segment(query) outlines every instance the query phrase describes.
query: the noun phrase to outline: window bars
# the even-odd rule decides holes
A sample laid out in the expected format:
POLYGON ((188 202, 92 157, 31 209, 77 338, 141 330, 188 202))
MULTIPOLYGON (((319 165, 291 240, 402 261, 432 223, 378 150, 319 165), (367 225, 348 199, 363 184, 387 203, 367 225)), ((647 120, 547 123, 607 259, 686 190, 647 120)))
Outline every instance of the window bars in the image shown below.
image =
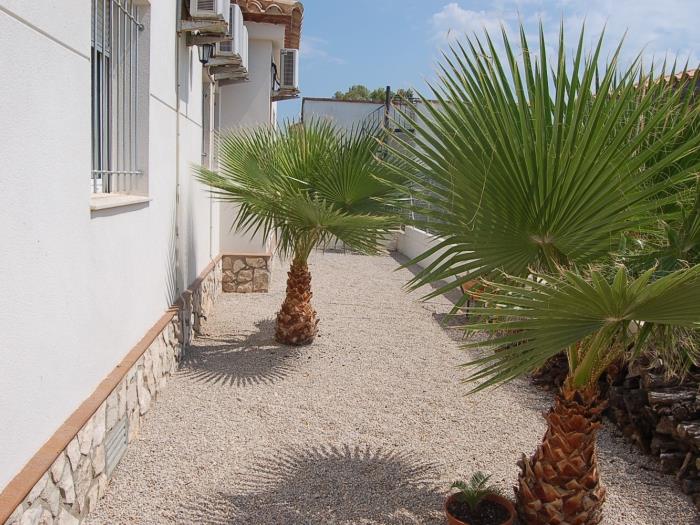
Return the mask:
POLYGON ((92 47, 91 51, 92 77, 92 158, 91 189, 93 193, 130 192, 134 186, 132 177, 140 175, 142 171, 138 169, 138 71, 138 33, 144 26, 138 22, 138 9, 131 0, 92 0, 92 47))

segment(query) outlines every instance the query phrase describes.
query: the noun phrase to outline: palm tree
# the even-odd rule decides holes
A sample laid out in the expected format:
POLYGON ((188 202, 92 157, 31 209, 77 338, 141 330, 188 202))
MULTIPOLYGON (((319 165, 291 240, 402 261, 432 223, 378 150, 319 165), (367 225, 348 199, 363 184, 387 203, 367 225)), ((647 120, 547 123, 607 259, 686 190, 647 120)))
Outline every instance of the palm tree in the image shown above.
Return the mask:
POLYGON ((291 259, 285 299, 277 316, 276 339, 283 344, 300 345, 311 343, 317 332, 318 317, 311 303, 311 277, 307 262, 314 247, 339 240, 351 249, 366 253, 375 253, 382 238, 400 223, 399 216, 388 211, 387 203, 391 203, 396 191, 376 176, 386 180, 385 167, 379 160, 381 146, 376 133, 357 130, 343 132, 328 123, 314 121, 301 124, 286 124, 280 129, 269 127, 233 132, 219 137, 219 171, 215 172, 200 167, 195 170, 197 179, 210 186, 214 196, 239 206, 233 225, 234 229, 254 235, 260 231, 266 237, 273 232, 277 234, 278 250, 282 256, 291 259))
MULTIPOLYGON (((489 291, 480 296, 489 306, 471 308, 471 312, 491 316, 491 322, 471 325, 470 330, 482 330, 495 335, 489 344, 496 352, 464 365, 475 370, 466 379, 478 383, 475 391, 505 382, 541 367, 546 361, 565 349, 569 365, 569 373, 552 409, 546 416, 548 427, 542 442, 531 458, 523 456, 517 493, 521 516, 527 524, 571 523, 596 524, 601 520, 605 491, 599 480, 596 452, 596 436, 602 407, 598 399, 598 381, 608 368, 615 363, 633 361, 648 349, 662 353, 667 364, 677 363, 677 347, 690 348, 697 357, 697 332, 700 327, 700 264, 653 280, 654 267, 633 279, 624 267, 620 267, 612 280, 595 270, 588 272, 564 271, 559 275, 536 274, 529 278, 511 278, 508 284, 501 281, 488 282, 489 291)), ((465 346, 473 348, 484 343, 473 343, 465 346)))
POLYGON ((417 227, 428 227, 438 236, 435 245, 409 264, 437 255, 436 259, 411 281, 412 288, 442 281, 429 298, 476 279, 484 279, 483 306, 470 311, 491 316, 496 322, 471 326, 493 333, 497 352, 465 365, 476 368, 466 380, 479 382, 475 389, 491 387, 538 368, 554 355, 565 350, 569 361, 569 376, 547 418, 548 429, 540 448, 522 463, 518 493, 521 514, 527 524, 598 524, 605 493, 598 479, 595 443, 599 406, 596 380, 613 360, 632 359, 647 348, 673 351, 673 340, 696 330, 700 321, 699 268, 677 270, 663 277, 646 270, 634 278, 624 268, 610 272, 625 237, 649 235, 672 210, 679 193, 694 184, 700 135, 685 133, 699 113, 681 89, 670 90, 654 73, 644 73, 638 59, 626 69, 619 66, 621 43, 605 65, 601 67, 602 34, 590 54, 585 54, 583 28, 572 58, 566 55, 562 28, 555 62, 550 65, 542 27, 537 48, 532 50, 521 26, 517 53, 504 29, 500 46, 487 33, 456 45, 444 57, 438 82, 431 86, 431 97, 413 108, 416 116, 404 115, 416 131, 413 142, 404 141, 391 152, 412 168, 394 167, 411 181, 405 193, 417 200, 409 207, 417 227))

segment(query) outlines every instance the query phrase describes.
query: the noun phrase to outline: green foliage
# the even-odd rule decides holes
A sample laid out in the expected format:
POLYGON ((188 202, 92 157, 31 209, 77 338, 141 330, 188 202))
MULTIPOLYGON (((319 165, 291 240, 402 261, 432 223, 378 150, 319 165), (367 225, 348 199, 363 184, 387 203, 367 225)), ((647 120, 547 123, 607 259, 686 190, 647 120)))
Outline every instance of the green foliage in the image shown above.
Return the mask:
MULTIPOLYGON (((367 101, 379 103, 384 103, 386 99, 386 88, 377 88, 370 91, 365 85, 352 85, 346 92, 338 91, 334 94, 333 98, 338 100, 355 101, 367 101)), ((396 92, 391 92, 391 97, 393 101, 412 100, 415 96, 412 89, 399 88, 396 92)))
POLYGON ((626 234, 656 229, 660 218, 665 219, 665 209, 677 201, 677 189, 693 183, 697 168, 700 134, 686 134, 689 124, 698 121, 698 106, 688 106, 679 89, 671 90, 653 74, 642 74, 638 60, 626 69, 619 65, 620 47, 615 50, 606 67, 601 68, 602 34, 591 54, 585 53, 583 29, 572 57, 566 54, 562 28, 554 63, 547 59, 548 46, 541 30, 538 45, 533 50, 521 27, 519 50, 502 31, 502 53, 490 35, 468 39, 445 54, 438 82, 430 88, 434 104, 421 96, 422 102, 403 115, 416 129, 414 140, 401 143, 392 152, 412 167, 405 193, 417 199, 410 210, 417 218, 412 224, 435 232, 442 240, 410 263, 416 263, 440 251, 442 255, 411 281, 414 288, 443 280, 450 284, 432 291, 431 298, 471 280, 483 277, 494 279, 505 273, 525 278, 531 270, 550 272, 610 260, 626 234))
POLYGON ((679 200, 673 213, 667 212, 665 220, 659 220, 659 228, 645 233, 630 236, 624 240, 622 253, 620 259, 636 271, 641 271, 653 265, 657 265, 657 273, 661 275, 691 265, 700 263, 700 183, 695 190, 694 199, 691 192, 686 192, 679 194, 679 200))
MULTIPOLYGON (((367 101, 371 100, 374 101, 370 94, 370 90, 366 86, 362 85, 353 85, 345 92, 339 91, 335 93, 334 98, 339 100, 360 101, 367 101)), ((376 97, 376 90, 371 93, 376 97)), ((383 92, 381 96, 383 99, 383 92)))
MULTIPOLYGON (((700 181, 694 179, 682 184, 672 187, 667 200, 661 208, 661 213, 657 222, 650 228, 628 233, 623 240, 619 261, 638 273, 654 265, 657 265, 657 273, 661 275, 691 265, 700 263, 700 181)), ((666 97, 679 90, 683 95, 681 102, 673 108, 648 136, 642 148, 646 149, 657 141, 657 137, 661 136, 680 119, 685 119, 685 126, 654 155, 663 155, 700 135, 700 114, 687 106, 698 104, 698 82, 700 75, 695 74, 694 78, 685 78, 681 81, 667 81, 668 89, 660 95, 657 104, 663 104, 666 97)), ((659 180, 672 176, 679 170, 697 171, 698 162, 700 162, 700 150, 696 150, 660 172, 655 178, 659 180)), ((642 116, 640 122, 644 125, 647 116, 642 116)))
MULTIPOLYGON (((380 141, 373 133, 341 132, 328 123, 315 121, 302 124, 286 124, 280 129, 267 127, 232 132, 219 137, 219 172, 199 167, 195 168, 195 178, 211 187, 212 193, 223 201, 238 204, 238 211, 232 228, 253 235, 259 231, 265 236, 275 231, 282 254, 305 260, 315 246, 339 239, 351 248, 366 253, 376 253, 379 240, 400 223, 399 216, 387 212, 387 204, 395 203, 396 192, 386 181, 385 167, 378 159, 380 141)), ((399 183, 400 179, 393 177, 393 183, 399 183)))
POLYGON ((384 103, 386 98, 386 90, 383 88, 376 88, 369 93, 369 100, 370 100, 374 102, 379 102, 384 103))
POLYGON ((412 101, 415 97, 415 93, 411 88, 407 89, 399 88, 396 93, 391 93, 394 100, 398 99, 402 101, 405 100, 412 101))
POLYGON ((645 356, 648 360, 651 367, 662 367, 665 376, 670 380, 686 378, 691 368, 700 366, 700 330, 672 326, 658 327, 645 349, 645 356))
MULTIPOLYGON (((620 267, 611 281, 595 270, 582 274, 572 271, 564 271, 559 275, 535 274, 529 278, 510 277, 507 282, 486 282, 487 291, 480 295, 488 306, 470 308, 471 312, 491 317, 491 322, 472 325, 470 330, 483 330, 496 336, 489 342, 496 350, 493 354, 473 361, 463 366, 476 369, 467 380, 480 382, 476 390, 505 382, 541 367, 548 359, 568 348, 570 386, 577 388, 594 386, 607 367, 619 359, 633 360, 648 348, 671 355, 666 364, 679 363, 677 346, 678 336, 684 333, 691 341, 686 338, 684 350, 697 355, 692 334, 700 328, 700 264, 653 280, 654 267, 636 278, 630 277, 625 267, 620 267)), ((473 343, 466 346, 476 348, 484 343, 473 343)))
POLYGON ((500 494, 499 488, 488 484, 491 476, 486 475, 481 472, 475 472, 468 483, 461 481, 455 481, 450 488, 459 489, 460 499, 466 503, 472 511, 476 510, 478 506, 486 496, 500 494))

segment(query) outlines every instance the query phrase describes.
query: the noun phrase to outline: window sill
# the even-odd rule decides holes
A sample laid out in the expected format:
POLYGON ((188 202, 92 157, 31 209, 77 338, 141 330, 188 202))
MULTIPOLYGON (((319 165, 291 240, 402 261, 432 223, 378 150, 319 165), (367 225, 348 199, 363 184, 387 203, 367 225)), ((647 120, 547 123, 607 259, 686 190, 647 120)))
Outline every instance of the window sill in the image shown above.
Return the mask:
POLYGON ((145 196, 121 194, 119 193, 97 193, 91 195, 90 202, 90 211, 97 211, 121 207, 124 207, 147 203, 153 200, 149 197, 145 196))

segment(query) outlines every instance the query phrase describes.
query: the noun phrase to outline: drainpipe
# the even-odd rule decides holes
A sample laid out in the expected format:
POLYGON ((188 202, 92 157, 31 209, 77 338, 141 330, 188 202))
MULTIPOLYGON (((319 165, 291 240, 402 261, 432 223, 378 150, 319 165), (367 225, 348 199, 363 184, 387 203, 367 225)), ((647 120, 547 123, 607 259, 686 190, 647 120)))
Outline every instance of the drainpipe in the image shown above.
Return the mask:
MULTIPOLYGON (((177 31, 176 50, 175 58, 176 64, 176 132, 175 154, 176 158, 175 173, 176 186, 175 197, 175 261, 176 283, 176 298, 180 297, 184 290, 182 281, 180 259, 181 254, 180 243, 180 91, 181 87, 180 82, 180 48, 182 35, 177 31)), ((178 21, 180 18, 181 3, 178 7, 178 21)))
MULTIPOLYGON (((216 169, 214 162, 214 157, 212 154, 213 148, 213 142, 215 138, 212 132, 215 127, 216 118, 212 111, 213 106, 217 112, 219 107, 216 105, 217 89, 217 83, 215 82, 208 83, 209 101, 207 109, 209 113, 207 134, 209 135, 209 150, 207 153, 208 168, 212 170, 216 169)), ((209 230, 210 260, 213 260, 214 256, 213 243, 213 194, 209 193, 209 230)))

